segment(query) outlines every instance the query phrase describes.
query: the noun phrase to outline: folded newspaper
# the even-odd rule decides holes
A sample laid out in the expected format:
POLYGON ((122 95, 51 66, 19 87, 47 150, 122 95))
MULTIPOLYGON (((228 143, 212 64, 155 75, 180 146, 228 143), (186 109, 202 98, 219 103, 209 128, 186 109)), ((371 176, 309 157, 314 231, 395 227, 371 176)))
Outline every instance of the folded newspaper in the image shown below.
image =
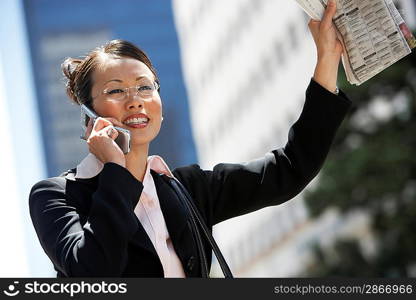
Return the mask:
MULTIPOLYGON (((400 15, 392 0, 337 0, 337 11, 333 21, 337 30, 338 37, 343 45, 344 49, 342 60, 348 81, 352 84, 359 85, 376 75, 410 53, 416 46, 416 40, 400 15)), ((328 0, 295 0, 311 18, 318 20, 322 19, 328 0)))

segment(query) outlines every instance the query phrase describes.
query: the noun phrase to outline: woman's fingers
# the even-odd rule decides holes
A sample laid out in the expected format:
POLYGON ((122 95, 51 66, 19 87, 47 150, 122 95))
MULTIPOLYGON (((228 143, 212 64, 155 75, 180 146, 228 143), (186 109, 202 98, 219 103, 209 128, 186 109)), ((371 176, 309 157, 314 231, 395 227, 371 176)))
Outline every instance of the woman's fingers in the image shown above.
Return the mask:
POLYGON ((329 0, 322 20, 321 25, 325 28, 330 28, 332 25, 332 20, 336 13, 336 4, 335 0, 329 0))
POLYGON ((116 139, 118 135, 118 132, 113 126, 109 126, 102 130, 105 130, 108 137, 114 140, 116 139))
POLYGON ((333 19, 336 14, 337 6, 335 0, 329 0, 324 15, 321 21, 310 20, 309 24, 309 29, 312 35, 318 51, 318 56, 330 54, 336 58, 342 54, 342 46, 337 37, 336 29, 333 23, 333 19))
POLYGON ((336 13, 336 2, 332 0, 329 0, 328 4, 323 17, 321 21, 312 19, 309 22, 308 26, 312 34, 315 41, 317 41, 318 36, 321 29, 327 29, 331 27, 333 23, 332 22, 334 17, 336 13))
POLYGON ((98 117, 96 121, 93 128, 95 131, 99 131, 105 127, 109 126, 110 125, 115 126, 122 127, 123 124, 121 122, 114 118, 108 117, 104 118, 102 117, 98 117))
POLYGON ((115 129, 113 123, 109 120, 101 117, 96 119, 91 132, 87 140, 88 145, 90 153, 94 154, 100 161, 104 163, 109 162, 113 162, 125 167, 125 158, 123 153, 118 145, 114 141, 118 135, 118 131, 115 129))
POLYGON ((114 127, 112 124, 103 128, 98 131, 95 131, 93 135, 90 136, 93 136, 106 137, 110 138, 114 140, 118 136, 118 132, 114 127))
POLYGON ((311 20, 309 23, 309 28, 313 36, 317 51, 317 64, 315 69, 314 78, 320 85, 331 91, 335 91, 338 72, 338 67, 342 53, 342 45, 337 38, 337 34, 335 26, 333 23, 333 19, 336 14, 336 2, 332 0, 328 2, 322 21, 311 20))
POLYGON ((92 137, 98 136, 102 137, 102 136, 111 138, 113 140, 117 138, 118 134, 117 130, 114 128, 113 123, 106 119, 99 117, 101 118, 97 118, 93 126, 91 131, 86 133, 86 138, 88 135, 88 139, 92 137))
POLYGON ((97 132, 106 127, 110 125, 112 125, 112 123, 106 119, 101 117, 100 117, 98 118, 97 118, 93 126, 93 131, 97 132))
POLYGON ((119 132, 115 129, 113 124, 117 125, 122 123, 117 120, 113 118, 105 118, 99 117, 99 119, 98 117, 93 125, 91 120, 90 119, 85 135, 85 140, 89 140, 94 137, 108 137, 114 140, 118 137, 119 132))
POLYGON ((105 118, 99 117, 95 122, 92 130, 97 134, 95 135, 104 136, 108 136, 112 138, 116 138, 118 134, 116 129, 115 129, 113 124, 116 123, 116 125, 121 124, 116 119, 110 118, 105 118))

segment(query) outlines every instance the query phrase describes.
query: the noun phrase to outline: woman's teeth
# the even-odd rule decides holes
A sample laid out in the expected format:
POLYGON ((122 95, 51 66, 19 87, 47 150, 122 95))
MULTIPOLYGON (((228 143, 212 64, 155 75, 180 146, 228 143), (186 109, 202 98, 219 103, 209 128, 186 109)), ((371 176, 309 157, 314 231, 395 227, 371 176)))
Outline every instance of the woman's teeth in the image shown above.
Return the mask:
POLYGON ((146 123, 150 120, 147 118, 132 118, 127 120, 123 123, 126 125, 130 125, 146 123))

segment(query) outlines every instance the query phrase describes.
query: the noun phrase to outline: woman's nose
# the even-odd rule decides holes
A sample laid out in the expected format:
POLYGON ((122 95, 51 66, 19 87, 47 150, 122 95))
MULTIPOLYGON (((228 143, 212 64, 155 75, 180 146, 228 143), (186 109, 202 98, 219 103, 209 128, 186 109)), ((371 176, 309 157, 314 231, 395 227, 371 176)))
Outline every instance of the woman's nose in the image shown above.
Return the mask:
POLYGON ((140 108, 143 107, 144 101, 142 97, 137 93, 131 93, 128 95, 127 104, 128 108, 131 109, 136 107, 140 108))

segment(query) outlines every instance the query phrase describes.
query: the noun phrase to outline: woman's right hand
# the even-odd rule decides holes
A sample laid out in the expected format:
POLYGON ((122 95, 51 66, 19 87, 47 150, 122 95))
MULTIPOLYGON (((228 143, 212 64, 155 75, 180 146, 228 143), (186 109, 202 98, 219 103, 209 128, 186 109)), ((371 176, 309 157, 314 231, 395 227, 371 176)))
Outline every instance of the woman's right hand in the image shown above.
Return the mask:
POLYGON ((90 120, 86 134, 87 138, 87 143, 89 147, 89 152, 93 154, 103 163, 112 162, 120 165, 125 167, 126 163, 124 154, 118 145, 113 141, 117 138, 118 134, 117 130, 114 127, 112 122, 107 119, 100 117, 96 119, 94 125, 90 120))

